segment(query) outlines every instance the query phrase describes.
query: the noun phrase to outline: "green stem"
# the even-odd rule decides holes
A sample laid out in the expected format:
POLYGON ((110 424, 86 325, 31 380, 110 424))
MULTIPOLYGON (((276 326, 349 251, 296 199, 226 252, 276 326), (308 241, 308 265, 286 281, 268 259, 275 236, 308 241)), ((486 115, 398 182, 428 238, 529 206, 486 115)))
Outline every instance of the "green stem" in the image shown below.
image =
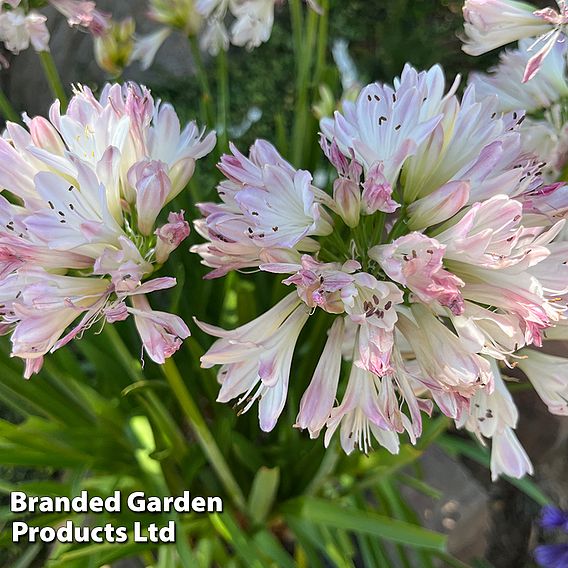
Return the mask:
POLYGON ((214 119, 212 105, 212 96, 207 73, 197 39, 195 36, 190 36, 189 39, 190 46, 193 59, 196 66, 197 76, 200 85, 202 96, 203 112, 204 116, 202 118, 210 127, 214 127, 214 119))
POLYGON ((308 138, 309 108, 309 100, 310 74, 313 62, 315 42, 317 34, 318 16, 311 9, 308 14, 305 35, 303 33, 303 24, 301 0, 291 0, 290 4, 293 35, 295 44, 297 73, 296 90, 295 118, 293 132, 293 161, 296 166, 300 167, 305 164, 305 143, 308 138))
POLYGON ((302 53, 302 33, 303 23, 301 3, 300 0, 290 0, 289 4, 290 10, 294 48, 296 63, 298 66, 302 53))
POLYGON ((239 510, 244 511, 246 507, 245 499, 241 489, 231 472, 227 463, 196 404, 186 386, 173 360, 169 358, 161 368, 163 373, 187 418, 196 436, 201 447, 217 474, 225 489, 239 510))
POLYGON ((315 77, 315 85, 319 84, 322 78, 322 75, 326 65, 326 60, 328 43, 329 21, 329 0, 320 0, 319 4, 323 12, 319 20, 319 24, 317 46, 317 51, 315 77))
POLYGON ((229 80, 227 54, 225 50, 221 49, 217 57, 217 74, 218 108, 218 120, 219 124, 218 128, 219 140, 218 148, 220 153, 227 151, 228 147, 228 134, 227 129, 229 109, 229 80))
POLYGON ((106 324, 103 331, 110 342, 129 377, 135 382, 143 380, 143 376, 140 363, 137 359, 134 358, 125 344, 124 341, 114 326, 110 324, 106 324))
POLYGON ((53 58, 49 51, 38 52, 43 69, 53 95, 60 100, 62 112, 66 110, 68 102, 67 96, 62 82, 53 58))
POLYGON ((316 473, 304 493, 307 495, 316 495, 323 484, 334 472, 340 457, 337 440, 334 440, 327 449, 324 454, 324 456, 316 473))
POLYGON ((403 206, 400 211, 399 217, 393 226, 388 236, 387 237, 386 242, 391 242, 399 237, 404 233, 407 228, 406 221, 406 206, 403 206))
POLYGON ((18 114, 14 109, 9 100, 6 96, 2 90, 0 90, 0 112, 7 122, 8 121, 15 122, 19 122, 19 118, 18 114))
POLYGON ((373 246, 382 242, 382 237, 384 229, 386 218, 386 213, 382 212, 376 212, 373 220, 375 224, 371 240, 369 243, 369 249, 373 246))
POLYGON ((559 179, 561 181, 568 181, 568 163, 567 161, 563 168, 559 179))

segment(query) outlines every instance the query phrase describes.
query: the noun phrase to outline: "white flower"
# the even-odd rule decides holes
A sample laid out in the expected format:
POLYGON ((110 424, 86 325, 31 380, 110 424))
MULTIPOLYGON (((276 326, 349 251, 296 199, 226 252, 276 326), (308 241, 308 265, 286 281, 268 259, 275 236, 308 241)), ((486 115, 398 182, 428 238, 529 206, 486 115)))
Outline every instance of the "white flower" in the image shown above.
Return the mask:
POLYGON ((287 394, 292 356, 299 334, 308 318, 308 312, 294 293, 286 297, 270 311, 250 323, 235 330, 227 332, 218 328, 197 322, 203 330, 220 338, 201 359, 203 367, 222 366, 217 377, 222 386, 217 400, 224 402, 240 397, 237 402, 245 413, 258 399, 260 425, 262 430, 269 431, 273 429, 284 407, 287 394))
POLYGON ((331 413, 334 404, 341 371, 341 347, 343 340, 344 324, 342 319, 336 319, 330 330, 328 340, 320 358, 312 379, 300 402, 300 407, 296 422, 296 426, 303 429, 307 428, 311 438, 317 438, 321 430, 325 425, 331 413))
POLYGON ((380 384, 376 376, 353 365, 345 394, 340 405, 334 408, 328 421, 325 436, 325 445, 328 446, 335 431, 340 427, 340 436, 341 446, 348 455, 357 447, 361 451, 367 454, 372 447, 373 437, 382 446, 395 455, 399 452, 399 444, 398 435, 390 429, 382 413, 379 400, 379 394, 380 384))
POLYGON ((156 30, 156 31, 144 36, 136 36, 133 49, 130 57, 130 61, 140 61, 141 70, 147 70, 152 64, 158 51, 165 41, 171 34, 171 29, 164 27, 156 30))
POLYGON ((519 352, 520 358, 517 363, 519 368, 525 373, 539 395, 545 403, 552 414, 563 415, 568 415, 568 360, 564 358, 546 354, 532 349, 524 349, 519 352))
POLYGON ((36 51, 49 51, 49 42, 50 36, 46 24, 47 18, 39 13, 32 11, 26 14, 22 9, 17 8, 13 10, 0 13, 0 39, 4 44, 6 49, 16 54, 27 49, 31 44, 36 51))
POLYGON ((543 63, 537 76, 533 80, 520 85, 525 67, 532 53, 529 49, 532 42, 526 39, 520 41, 517 49, 503 51, 500 55, 499 65, 493 68, 487 73, 481 73, 477 72, 470 74, 469 83, 475 85, 476 94, 479 100, 489 96, 498 95, 498 110, 504 112, 524 110, 529 112, 549 107, 561 97, 568 95, 568 83, 566 75, 566 57, 567 47, 566 42, 557 42, 543 63))
POLYGON ((231 28, 231 39, 233 44, 237 46, 243 46, 250 50, 255 48, 266 42, 270 37, 274 20, 274 8, 275 0, 231 0, 230 4, 232 13, 236 19, 231 28))

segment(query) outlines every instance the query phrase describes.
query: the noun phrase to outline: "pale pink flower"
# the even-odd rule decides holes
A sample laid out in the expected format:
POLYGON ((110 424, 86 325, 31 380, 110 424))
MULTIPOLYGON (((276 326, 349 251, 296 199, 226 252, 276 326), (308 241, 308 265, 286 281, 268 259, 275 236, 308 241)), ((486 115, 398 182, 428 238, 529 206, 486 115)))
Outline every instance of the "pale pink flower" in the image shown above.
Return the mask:
POLYGON ((173 314, 152 310, 147 299, 144 295, 134 295, 132 299, 132 307, 127 311, 134 316, 135 323, 143 343, 145 351, 154 362, 162 364, 179 349, 183 340, 190 336, 190 331, 182 319, 173 314))
POLYGON ((513 0, 466 0, 463 7, 463 14, 465 22, 464 26, 467 37, 463 50, 470 55, 480 55, 489 51, 525 37, 533 37, 546 32, 549 27, 545 20, 534 13, 534 7, 530 4, 513 0))
POLYGON ((325 445, 328 446, 335 431, 340 427, 340 439, 343 450, 349 455, 356 448, 367 454, 372 448, 373 438, 390 452, 396 455, 399 451, 399 444, 398 435, 390 429, 380 407, 379 396, 380 384, 376 376, 353 365, 346 391, 341 404, 332 410, 331 415, 327 422, 327 429, 325 435, 325 445))
POLYGON ((463 8, 465 37, 463 50, 470 55, 479 55, 517 40, 525 38, 537 38, 531 48, 541 47, 528 61, 521 81, 527 82, 535 76, 546 57, 558 41, 563 41, 562 33, 568 21, 568 10, 564 0, 557 0, 559 11, 548 8, 536 11, 532 5, 512 0, 466 0, 463 8))
POLYGON ((136 191, 136 207, 138 214, 138 229, 142 234, 147 235, 151 233, 156 219, 166 202, 172 188, 172 184, 166 170, 166 164, 156 160, 154 161, 141 161, 134 165, 128 172, 128 179, 130 184, 136 191))
POLYGON ((518 412, 512 397, 503 380, 496 364, 492 362, 491 367, 494 380, 494 389, 490 391, 485 389, 479 390, 471 400, 469 414, 463 416, 457 422, 458 427, 464 427, 476 435, 481 443, 485 444, 484 439, 489 437, 492 441, 490 466, 493 481, 503 474, 516 478, 520 478, 527 474, 533 474, 533 467, 525 451, 518 440, 514 432, 518 421, 518 412))
POLYGON ((368 171, 363 185, 362 202, 363 212, 370 215, 378 211, 388 213, 392 213, 401 206, 392 199, 392 187, 386 179, 384 175, 384 166, 383 162, 376 162, 368 171))
POLYGON ((446 247, 436 240, 415 232, 399 238, 390 245, 380 245, 371 249, 369 253, 370 257, 377 261, 389 277, 410 289, 421 302, 429 303, 435 301, 449 308, 452 313, 459 316, 463 311, 463 299, 461 295, 460 288, 464 286, 464 282, 443 268, 443 259, 446 247))
POLYGON ((492 441, 492 448, 490 465, 492 474, 493 481, 496 481, 499 476, 504 474, 517 479, 521 478, 528 474, 531 475, 535 472, 530 460, 515 434, 512 428, 505 428, 503 432, 499 432, 494 435, 492 441))
POLYGON ((242 412, 246 412, 258 399, 260 427, 265 432, 273 429, 284 407, 287 394, 292 356, 299 334, 309 317, 307 311, 295 294, 290 294, 271 310, 256 320, 235 330, 227 332, 218 328, 197 322, 203 330, 220 338, 201 359, 203 367, 222 366, 218 376, 221 387, 218 400, 224 402, 238 398, 238 404, 242 406, 242 412))
POLYGON ((175 286, 175 279, 166 277, 150 279, 152 274, 189 233, 189 225, 180 214, 170 213, 167 224, 155 229, 156 219, 163 208, 183 187, 194 171, 196 160, 210 151, 215 140, 213 135, 203 136, 193 122, 182 132, 175 111, 168 105, 155 104, 146 88, 131 84, 124 87, 118 85, 106 87, 98 100, 88 88, 81 88, 71 100, 67 112, 62 114, 58 102, 52 106, 49 121, 43 118, 25 119, 26 128, 9 122, 0 143, 0 182, 10 199, 0 197, 0 266, 1 326, 3 332, 12 332, 12 354, 26 361, 26 376, 39 370, 45 354, 62 347, 96 323, 123 321, 133 314, 147 352, 154 362, 162 363, 177 350, 190 331, 176 316, 150 310, 145 294, 175 286))
POLYGON ((78 26, 87 29, 95 36, 100 36, 109 28, 109 16, 97 10, 95 2, 86 0, 49 0, 50 4, 67 18, 68 24, 73 27, 78 26))
POLYGON ((155 250, 156 258, 157 262, 161 264, 165 262, 171 253, 180 245, 183 240, 189 236, 190 232, 190 228, 189 224, 184 218, 184 211, 177 213, 171 212, 168 216, 168 222, 154 231, 157 238, 155 250))
POLYGON ((211 276, 219 276, 225 273, 223 266, 229 269, 257 266, 261 263, 261 257, 270 257, 272 251, 282 248, 292 248, 299 251, 314 251, 315 242, 309 237, 328 234, 332 231, 332 220, 319 201, 319 194, 311 183, 311 176, 307 171, 296 170, 282 158, 274 147, 267 142, 260 140, 251 147, 248 159, 231 144, 232 155, 224 155, 218 167, 228 179, 219 184, 218 192, 223 204, 200 204, 201 211, 206 215, 205 223, 196 223, 196 230, 211 239, 211 244, 194 247, 193 251, 199 253, 207 265, 217 269, 211 276))
MULTIPOLYGON (((454 95, 441 103, 444 115, 428 139, 405 164, 405 180, 403 192, 405 202, 412 204, 418 199, 427 197, 447 184, 456 182, 469 184, 469 203, 489 198, 497 194, 515 195, 534 183, 540 183, 538 169, 534 169, 534 156, 527 156, 522 147, 519 129, 524 119, 523 112, 505 116, 499 113, 497 96, 492 96, 478 100, 473 84, 467 88, 460 102, 454 95)), ((428 99, 439 96, 436 92, 424 91, 428 99)))
POLYGON ((330 416, 335 401, 341 368, 341 345, 343 341, 344 326, 343 319, 337 318, 331 328, 328 340, 320 358, 312 379, 300 402, 299 412, 296 421, 296 426, 302 429, 308 429, 311 438, 317 438, 330 416))
POLYGON ((376 83, 363 88, 355 103, 344 102, 343 114, 336 112, 333 119, 324 118, 321 122, 322 131, 326 138, 335 141, 341 151, 347 156, 354 155, 366 172, 374 166, 379 169, 378 163, 382 163, 383 184, 394 185, 404 161, 416 152, 418 147, 439 123, 441 116, 436 116, 423 121, 420 116, 420 92, 414 88, 407 89, 405 83, 396 89, 376 83))
POLYGON ((476 94, 479 100, 489 96, 498 95, 498 107, 500 111, 506 112, 524 110, 528 112, 550 107, 555 102, 562 97, 568 95, 568 83, 566 75, 566 58, 567 46, 566 42, 556 42, 549 54, 543 62, 536 77, 527 83, 520 84, 528 61, 533 53, 530 49, 532 41, 527 38, 519 42, 517 49, 503 51, 499 55, 499 64, 487 73, 474 72, 469 75, 469 83, 475 85, 476 94))
POLYGON ((409 228, 416 230, 436 225, 445 221, 452 217, 462 209, 468 203, 470 192, 470 184, 465 181, 450 181, 428 195, 411 203, 408 207, 409 218, 408 222, 409 228))
MULTIPOLYGON (((262 429, 272 428, 285 403, 292 354, 302 325, 319 308, 334 320, 315 374, 301 401, 297 424, 315 438, 327 424, 326 446, 338 428, 344 451, 369 450, 373 437, 394 453, 404 432, 414 444, 422 432, 422 413, 431 414, 434 407, 481 437, 493 438, 493 475, 531 473, 532 467, 513 432, 519 416, 497 366, 513 366, 520 347, 539 344, 565 316, 568 291, 567 244, 560 240, 566 211, 564 186, 542 184, 542 162, 524 150, 519 130, 523 114, 500 114, 496 96, 477 100, 474 86, 468 87, 461 101, 456 95, 457 79, 446 93, 445 77, 439 66, 420 73, 407 66, 392 87, 376 84, 364 88, 356 103, 344 105, 343 113, 322 122, 322 148, 337 175, 330 180, 333 196, 312 185, 308 172, 302 172, 300 188, 294 183, 299 173, 266 142, 258 140, 247 157, 235 150, 218 165, 225 178, 217 188, 222 202, 199 205, 204 218, 196 223, 196 230, 208 241, 193 248, 212 269, 211 277, 246 268, 287 276, 282 283, 296 289, 273 309, 237 330, 226 331, 200 324, 205 331, 220 338, 203 357, 203 366, 220 365, 221 402, 236 398, 245 411, 259 398, 270 394, 269 404, 260 409, 262 429), (341 360, 352 370, 342 403, 332 409, 333 400, 342 389, 341 360), (279 375, 273 366, 278 359, 284 363, 279 375), (262 366, 262 357, 270 357, 270 365, 262 366)), ((546 392, 549 401, 566 395, 548 384, 546 392)))
POLYGON ((328 159, 338 172, 339 176, 334 182, 333 187, 333 197, 335 204, 335 210, 349 227, 356 227, 359 223, 359 219, 361 211, 361 176, 363 172, 362 166, 353 159, 349 160, 342 154, 335 140, 331 144, 322 136, 320 139, 320 144, 323 151, 328 159))
POLYGON ((478 345, 464 342, 453 333, 424 306, 415 303, 410 312, 399 314, 397 328, 403 335, 411 347, 423 377, 428 378, 435 378, 436 385, 443 390, 456 392, 468 398, 475 394, 481 386, 491 385, 493 380, 488 361, 479 355, 482 348, 478 345))

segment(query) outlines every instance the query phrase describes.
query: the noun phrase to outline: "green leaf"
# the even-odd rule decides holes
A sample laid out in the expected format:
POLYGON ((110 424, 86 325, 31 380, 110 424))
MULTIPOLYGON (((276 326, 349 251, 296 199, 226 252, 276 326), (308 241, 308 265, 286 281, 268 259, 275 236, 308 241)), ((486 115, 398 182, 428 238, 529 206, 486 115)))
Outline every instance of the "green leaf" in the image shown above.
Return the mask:
POLYGON ((258 548, 264 552, 264 553, 277 563, 278 568, 293 568, 296 566, 288 553, 270 531, 266 530, 256 533, 253 539, 258 548))
POLYGON ((232 516, 228 511, 224 511, 222 515, 215 513, 210 516, 210 521, 221 537, 225 539, 235 550, 239 557, 245 562, 247 567, 254 568, 266 568, 267 565, 259 550, 238 525, 232 516))
POLYGON ((261 467, 254 478, 248 501, 248 509, 251 515, 253 522, 260 524, 265 520, 273 505, 278 489, 280 477, 280 472, 279 468, 271 468, 261 467))
POLYGON ((319 499, 308 497, 303 497, 284 505, 282 510, 285 515, 302 519, 321 526, 348 530, 358 534, 366 534, 418 548, 445 551, 446 545, 446 536, 406 522, 391 519, 384 516, 352 508, 345 508, 338 504, 319 499))
POLYGON ((119 544, 113 543, 93 544, 67 551, 48 561, 46 568, 67 568, 71 562, 81 561, 83 567, 85 562, 94 557, 97 562, 96 566, 101 566, 122 559, 138 555, 147 550, 151 550, 156 548, 156 543, 139 543, 133 542, 133 534, 129 533, 129 542, 119 544))
POLYGON ((34 544, 30 545, 27 549, 22 555, 16 562, 12 564, 12 568, 28 568, 33 565, 34 561, 40 552, 41 552, 42 546, 39 542, 34 544))

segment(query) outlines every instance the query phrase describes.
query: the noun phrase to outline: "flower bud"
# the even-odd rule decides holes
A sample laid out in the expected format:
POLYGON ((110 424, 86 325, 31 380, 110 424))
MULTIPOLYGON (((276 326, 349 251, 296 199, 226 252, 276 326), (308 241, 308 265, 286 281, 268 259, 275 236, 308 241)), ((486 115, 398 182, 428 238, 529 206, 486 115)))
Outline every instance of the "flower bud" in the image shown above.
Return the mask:
POLYGON ((129 184, 136 190, 136 206, 138 217, 138 228, 143 235, 149 235, 152 231, 155 220, 166 202, 171 190, 171 182, 166 170, 167 166, 162 162, 158 160, 143 161, 136 164, 130 169, 127 175, 129 184))
POLYGON ((194 0, 151 0, 150 3, 149 17, 154 20, 168 27, 179 29, 190 36, 194 36, 199 32, 202 22, 202 17, 196 10, 194 0))
POLYGON ((46 150, 53 154, 62 156, 66 149, 65 145, 62 140, 60 135, 50 122, 41 116, 38 116, 28 121, 27 125, 30 131, 33 144, 46 150))
POLYGON ((157 240, 155 249, 156 261, 161 264, 167 260, 171 252, 177 248, 185 238, 189 237, 190 231, 190 227, 188 222, 184 218, 184 211, 177 213, 171 212, 168 217, 168 223, 157 229, 155 233, 157 240))
POLYGON ((112 75, 119 75, 130 62, 134 46, 135 21, 131 18, 127 18, 119 22, 111 22, 106 32, 95 38, 94 44, 95 48, 95 58, 99 67, 112 75))
POLYGON ((362 202, 363 200, 363 210, 365 214, 372 214, 378 211, 389 213, 394 212, 400 205, 391 199, 392 191, 392 187, 384 175, 384 167, 382 162, 378 162, 369 169, 363 187, 362 202))
POLYGON ((334 191, 333 195, 338 207, 338 212, 344 221, 349 227, 353 228, 357 226, 360 218, 361 200, 361 193, 358 183, 350 179, 340 177, 334 183, 334 191))

